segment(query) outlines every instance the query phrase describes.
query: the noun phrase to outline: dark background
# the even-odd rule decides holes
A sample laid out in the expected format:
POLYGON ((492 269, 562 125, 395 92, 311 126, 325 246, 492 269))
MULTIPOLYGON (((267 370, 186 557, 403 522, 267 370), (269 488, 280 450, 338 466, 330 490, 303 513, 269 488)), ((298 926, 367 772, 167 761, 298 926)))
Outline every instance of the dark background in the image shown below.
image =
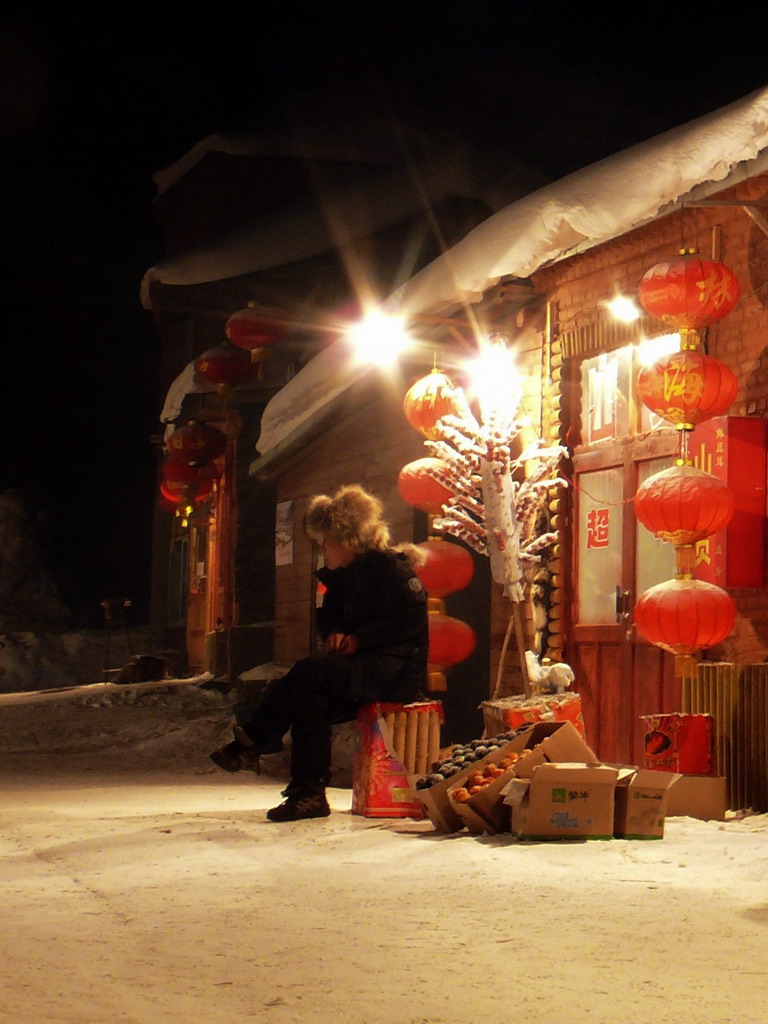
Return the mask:
POLYGON ((387 115, 429 129, 459 130, 467 142, 500 147, 513 158, 554 179, 768 85, 764 37, 748 12, 706 5, 681 11, 636 4, 589 13, 585 5, 538 4, 535 8, 513 2, 283 3, 118 5, 32 4, 0 20, 0 208, 3 232, 3 455, 0 461, 0 491, 22 494, 38 531, 47 566, 77 623, 98 622, 102 597, 130 596, 139 619, 146 618, 154 473, 150 435, 158 432, 162 400, 156 370, 157 348, 149 316, 139 303, 139 285, 145 270, 164 255, 152 218, 153 172, 173 162, 206 135, 247 123, 268 125, 285 119, 286 102, 294 95, 346 82, 351 105, 362 92, 387 115))

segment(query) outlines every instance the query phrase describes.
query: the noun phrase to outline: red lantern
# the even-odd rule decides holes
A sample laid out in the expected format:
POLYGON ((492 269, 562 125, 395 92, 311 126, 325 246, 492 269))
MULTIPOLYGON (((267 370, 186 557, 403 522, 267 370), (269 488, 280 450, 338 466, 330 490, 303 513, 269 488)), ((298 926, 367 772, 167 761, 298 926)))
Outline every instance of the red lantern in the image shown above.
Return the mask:
POLYGON ((734 401, 738 390, 738 382, 731 370, 721 361, 693 350, 684 350, 658 358, 650 367, 643 367, 638 376, 637 389, 639 397, 647 407, 680 429, 691 430, 699 423, 725 412, 734 401))
POLYGON ((465 548, 442 539, 431 539, 418 545, 419 549, 428 556, 426 562, 415 570, 427 592, 429 598, 440 598, 466 587, 473 577, 474 567, 471 555, 465 548))
POLYGON ((179 428, 172 433, 167 442, 166 447, 169 454, 193 465, 201 465, 207 462, 211 462, 225 453, 227 446, 227 438, 223 432, 201 421, 190 421, 186 426, 179 428))
POLYGON ((180 459, 171 457, 165 460, 161 470, 162 478, 160 486, 161 494, 166 498, 177 503, 200 501, 211 493, 216 475, 216 469, 213 464, 207 463, 200 466, 194 466, 180 459))
POLYGON ((200 377, 217 385, 217 389, 221 392, 225 392, 234 386, 245 383, 255 377, 255 369, 252 361, 244 351, 230 344, 226 344, 208 349, 196 360, 195 367, 196 371, 200 377))
POLYGON ((432 440, 439 439, 439 434, 435 429, 438 421, 445 415, 461 416, 463 411, 462 399, 450 379, 437 369, 433 369, 429 374, 414 383, 405 395, 404 402, 404 411, 408 422, 426 438, 432 440))
POLYGON ((695 652, 719 643, 731 633, 735 619, 735 606, 731 597, 722 588, 688 577, 682 576, 661 583, 644 592, 635 605, 635 620, 639 631, 646 640, 678 656, 689 657, 695 652))
POLYGON ((469 657, 475 649, 476 637, 474 630, 467 623, 439 612, 431 612, 428 617, 429 629, 429 689, 433 691, 446 689, 445 669, 462 661, 469 657))
POLYGON ((739 284, 733 272, 720 262, 703 258, 694 251, 683 251, 672 260, 658 263, 646 272, 638 286, 638 298, 645 311, 675 328, 683 331, 698 330, 715 322, 732 310, 739 296, 739 284))
POLYGON ((453 494, 450 489, 435 478, 436 475, 447 475, 448 465, 441 458, 425 457, 413 461, 402 468, 398 477, 398 489, 404 501, 429 515, 439 515, 453 494))
POLYGON ((282 340, 285 333, 284 328, 273 320, 269 319, 254 307, 250 306, 231 315, 226 323, 225 330, 227 337, 233 345, 251 352, 251 358, 253 362, 257 362, 267 357, 269 349, 282 340))
POLYGON ((733 493, 725 482, 691 465, 675 465, 650 477, 639 487, 635 497, 635 511, 637 519, 656 536, 677 545, 690 545, 724 528, 732 517, 735 505, 733 493))

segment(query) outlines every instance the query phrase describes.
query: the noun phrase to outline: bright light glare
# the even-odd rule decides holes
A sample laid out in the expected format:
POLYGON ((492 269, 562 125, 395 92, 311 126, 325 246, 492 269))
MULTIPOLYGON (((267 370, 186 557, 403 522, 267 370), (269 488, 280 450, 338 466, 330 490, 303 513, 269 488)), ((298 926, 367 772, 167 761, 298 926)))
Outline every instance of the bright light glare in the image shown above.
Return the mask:
POLYGON ((404 328, 404 319, 386 314, 379 310, 372 310, 364 315, 363 319, 352 325, 347 331, 347 336, 354 348, 358 362, 369 363, 384 367, 394 365, 398 357, 412 341, 404 328))
POLYGON ((614 318, 624 323, 631 323, 637 320, 641 316, 641 312, 634 300, 628 296, 622 295, 618 295, 605 304, 614 318))
POLYGON ((521 399, 521 387, 519 374, 514 364, 514 357, 502 340, 481 341, 478 355, 467 367, 471 376, 474 391, 478 400, 483 421, 487 423, 493 416, 502 416, 510 420, 514 417, 521 399))
POLYGON ((636 345, 636 359, 639 365, 644 367, 651 366, 659 357, 679 351, 680 347, 680 337, 677 333, 642 340, 636 345))

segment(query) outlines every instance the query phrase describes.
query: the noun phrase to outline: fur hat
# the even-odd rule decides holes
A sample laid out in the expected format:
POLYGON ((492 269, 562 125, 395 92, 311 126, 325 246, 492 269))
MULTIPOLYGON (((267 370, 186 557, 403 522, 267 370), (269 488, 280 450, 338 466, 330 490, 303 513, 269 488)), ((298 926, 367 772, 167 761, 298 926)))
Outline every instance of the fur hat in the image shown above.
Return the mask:
POLYGON ((390 547, 390 531, 382 517, 383 506, 380 500, 366 491, 359 484, 341 486, 333 496, 321 494, 310 498, 305 517, 305 528, 308 536, 319 543, 327 534, 344 544, 350 544, 357 552, 369 549, 386 550, 390 547))

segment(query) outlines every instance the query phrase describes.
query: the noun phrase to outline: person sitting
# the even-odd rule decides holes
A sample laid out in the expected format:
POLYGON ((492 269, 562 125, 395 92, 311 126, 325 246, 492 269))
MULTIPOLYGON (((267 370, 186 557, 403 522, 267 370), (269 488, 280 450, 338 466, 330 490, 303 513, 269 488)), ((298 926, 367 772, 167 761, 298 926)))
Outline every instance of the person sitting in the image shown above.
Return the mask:
POLYGON ((272 683, 251 720, 234 728, 235 739, 209 756, 216 764, 228 771, 240 771, 254 755, 280 752, 284 735, 291 731, 290 783, 283 792, 286 801, 266 813, 270 821, 288 821, 326 816, 330 813, 325 790, 330 780, 332 725, 354 719, 361 705, 372 702, 410 703, 424 698, 428 649, 427 594, 414 569, 425 559, 421 550, 412 544, 393 546, 381 501, 358 485, 344 485, 332 496, 319 494, 309 500, 304 526, 308 536, 319 544, 326 564, 315 574, 325 589, 315 620, 324 646, 323 652, 296 662, 286 675, 272 683))

